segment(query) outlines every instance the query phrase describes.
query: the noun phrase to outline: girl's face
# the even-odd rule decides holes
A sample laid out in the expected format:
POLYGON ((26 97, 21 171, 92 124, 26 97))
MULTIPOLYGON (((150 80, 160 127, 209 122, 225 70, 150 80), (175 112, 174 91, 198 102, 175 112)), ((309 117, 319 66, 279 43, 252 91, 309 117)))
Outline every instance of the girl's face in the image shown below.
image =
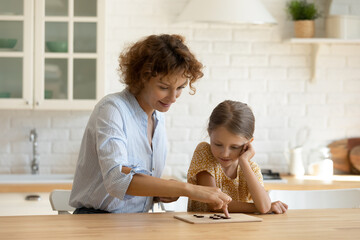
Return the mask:
POLYGON ((172 74, 164 76, 163 75, 152 78, 144 84, 144 87, 141 91, 136 97, 140 105, 146 113, 151 114, 155 110, 162 112, 167 112, 172 104, 175 103, 177 98, 181 95, 183 88, 185 88, 188 82, 186 78, 181 75, 183 74, 172 74))
POLYGON ((224 127, 220 126, 213 130, 210 134, 210 144, 212 153, 216 159, 221 165, 225 169, 231 167, 237 167, 240 154, 242 154, 245 146, 249 141, 248 139, 239 135, 234 134, 230 132, 224 127))

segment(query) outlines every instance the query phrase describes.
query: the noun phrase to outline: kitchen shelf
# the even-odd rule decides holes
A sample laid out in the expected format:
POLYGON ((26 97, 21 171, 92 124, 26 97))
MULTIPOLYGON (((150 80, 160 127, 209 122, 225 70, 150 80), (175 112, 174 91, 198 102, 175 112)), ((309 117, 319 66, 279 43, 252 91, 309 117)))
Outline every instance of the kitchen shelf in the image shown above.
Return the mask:
POLYGON ((287 40, 287 42, 295 44, 312 44, 311 59, 311 82, 315 82, 316 72, 317 67, 316 67, 318 60, 317 62, 319 47, 320 44, 360 44, 360 39, 348 39, 328 38, 292 38, 287 40))

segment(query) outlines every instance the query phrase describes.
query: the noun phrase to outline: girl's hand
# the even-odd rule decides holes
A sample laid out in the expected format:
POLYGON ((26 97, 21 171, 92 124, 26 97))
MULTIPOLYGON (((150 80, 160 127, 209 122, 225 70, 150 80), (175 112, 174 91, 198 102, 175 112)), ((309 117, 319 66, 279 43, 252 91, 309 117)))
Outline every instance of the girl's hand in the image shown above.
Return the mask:
POLYGON ((271 204, 271 208, 269 212, 268 213, 282 214, 286 212, 288 208, 288 205, 280 201, 275 201, 277 202, 272 202, 271 204))
POLYGON ((247 161, 246 162, 253 158, 254 154, 255 156, 255 151, 251 143, 250 142, 246 144, 245 145, 240 153, 239 159, 239 163, 243 161, 247 161))

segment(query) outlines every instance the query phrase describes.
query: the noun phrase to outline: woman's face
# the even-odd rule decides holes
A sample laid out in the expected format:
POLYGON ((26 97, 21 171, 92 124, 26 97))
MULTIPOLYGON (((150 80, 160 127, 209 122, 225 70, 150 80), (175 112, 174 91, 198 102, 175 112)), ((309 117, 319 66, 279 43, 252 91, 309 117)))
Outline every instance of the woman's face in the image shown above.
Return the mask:
POLYGON ((234 134, 230 132, 224 127, 220 126, 213 130, 210 134, 210 141, 211 151, 215 158, 220 163, 223 168, 237 167, 238 163, 238 159, 240 155, 243 151, 244 146, 249 142, 246 138, 239 135, 234 134))
POLYGON ((173 74, 164 76, 163 75, 151 78, 149 81, 145 82, 144 87, 141 91, 136 97, 140 105, 146 113, 151 114, 155 110, 162 112, 167 112, 172 104, 176 102, 176 99, 181 95, 183 88, 187 87, 188 80, 181 74, 173 74))

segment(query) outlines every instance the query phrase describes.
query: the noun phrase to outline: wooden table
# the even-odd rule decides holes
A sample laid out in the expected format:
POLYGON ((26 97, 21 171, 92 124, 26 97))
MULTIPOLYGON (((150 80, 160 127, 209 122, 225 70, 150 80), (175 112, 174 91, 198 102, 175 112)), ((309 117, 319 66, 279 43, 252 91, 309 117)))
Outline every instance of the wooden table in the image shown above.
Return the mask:
POLYGON ((0 217, 0 239, 7 239, 154 239, 199 239, 203 240, 212 239, 224 239, 283 240, 324 239, 328 240, 335 239, 359 239, 360 233, 360 209, 321 209, 317 210, 289 210, 286 214, 278 215, 256 215, 264 220, 260 222, 234 223, 202 224, 190 224, 173 218, 174 213, 153 213, 117 214, 71 215, 35 216, 22 216, 0 217))
POLYGON ((280 176, 287 181, 286 183, 276 182, 268 182, 264 184, 266 190, 318 190, 337 189, 356 188, 360 188, 360 175, 335 175, 327 179, 323 179, 319 177, 313 176, 304 176, 300 177, 288 176, 280 176))

